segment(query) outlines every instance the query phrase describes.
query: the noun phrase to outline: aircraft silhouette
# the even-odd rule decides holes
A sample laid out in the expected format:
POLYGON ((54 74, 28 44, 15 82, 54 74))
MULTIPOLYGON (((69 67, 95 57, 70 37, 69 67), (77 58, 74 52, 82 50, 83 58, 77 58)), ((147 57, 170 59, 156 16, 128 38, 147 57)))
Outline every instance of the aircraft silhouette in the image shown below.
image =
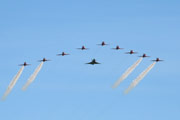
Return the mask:
POLYGON ((43 62, 50 61, 52 60, 48 60, 45 58, 41 59, 43 60, 39 60, 39 62, 43 62))
POLYGON ((165 60, 161 60, 158 58, 155 59, 157 60, 153 60, 151 61, 158 62, 164 61, 165 60))
POLYGON ((32 64, 27 64, 25 61, 23 64, 19 64, 19 66, 27 66, 32 64))
POLYGON ((96 62, 96 59, 92 59, 92 61, 88 63, 85 64, 92 64, 90 65, 99 64, 101 63, 96 62))
POLYGON ((60 53, 62 54, 57 54, 57 56, 60 56, 71 55, 64 52, 60 53))

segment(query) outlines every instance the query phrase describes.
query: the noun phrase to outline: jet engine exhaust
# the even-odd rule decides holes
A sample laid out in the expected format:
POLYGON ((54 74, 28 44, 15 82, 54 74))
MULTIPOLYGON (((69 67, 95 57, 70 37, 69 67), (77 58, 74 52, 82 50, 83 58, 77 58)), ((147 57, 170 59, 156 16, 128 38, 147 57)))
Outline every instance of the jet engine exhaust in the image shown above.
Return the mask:
POLYGON ((125 72, 119 79, 119 81, 118 79, 112 87, 113 88, 114 88, 118 87, 121 82, 129 76, 138 65, 139 65, 143 58, 142 57, 136 61, 132 66, 128 68, 125 72))
POLYGON ((22 88, 23 91, 24 89, 24 92, 27 88, 35 79, 42 67, 44 62, 41 62, 39 66, 35 69, 34 73, 32 74, 26 83, 22 88))
POLYGON ((150 73, 150 71, 154 66, 156 63, 155 61, 153 64, 152 64, 146 69, 134 80, 133 81, 130 85, 124 92, 126 94, 128 94, 140 81, 146 76, 149 71, 150 73))
POLYGON ((15 85, 22 73, 24 68, 24 66, 22 66, 20 70, 18 72, 10 83, 7 89, 2 98, 2 100, 5 100, 6 98, 9 94, 15 85))

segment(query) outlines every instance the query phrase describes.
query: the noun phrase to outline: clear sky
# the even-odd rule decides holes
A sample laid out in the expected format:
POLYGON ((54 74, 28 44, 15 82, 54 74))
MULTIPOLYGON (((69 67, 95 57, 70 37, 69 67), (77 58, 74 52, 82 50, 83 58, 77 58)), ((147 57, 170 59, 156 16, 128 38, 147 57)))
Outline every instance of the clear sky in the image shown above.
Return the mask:
POLYGON ((180 120, 180 104, 180 86, 179 72, 180 64, 179 48, 180 42, 180 0, 89 0, 28 0, 5 0, 0 2, 0 53, 1 57, 0 68, 0 96, 2 96, 10 82, 20 68, 18 65, 25 61, 33 65, 25 68, 22 75, 6 101, 0 102, 0 119, 5 120, 101 120, 180 120), (112 89, 111 87, 127 68, 138 59, 137 55, 127 55, 123 53, 132 49, 139 52, 139 55, 146 53, 152 57, 144 59, 134 72, 116 89, 112 89), (149 61, 156 58, 157 56, 166 61, 157 64, 147 76, 142 80, 138 86, 131 91, 128 95, 124 95, 123 92, 131 82, 138 75, 148 66, 153 62, 149 61), (44 57, 53 60, 45 64, 35 80, 25 92, 20 90, 39 63, 36 61, 44 57), (93 66, 84 64, 94 58, 103 64, 93 66), (120 51, 114 51, 109 49, 117 45, 126 49, 120 51), (70 56, 58 57, 55 55, 63 51, 71 54, 70 56), (75 49, 84 45, 91 49, 87 51, 80 51, 75 49), (104 41, 111 45, 103 47, 95 45, 104 41))

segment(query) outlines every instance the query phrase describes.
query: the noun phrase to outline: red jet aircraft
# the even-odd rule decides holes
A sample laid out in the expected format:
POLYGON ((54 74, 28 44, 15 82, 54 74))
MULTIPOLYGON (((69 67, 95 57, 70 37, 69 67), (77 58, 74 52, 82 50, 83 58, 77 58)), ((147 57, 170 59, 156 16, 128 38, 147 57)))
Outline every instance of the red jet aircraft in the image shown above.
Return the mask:
POLYGON ((155 59, 157 60, 153 60, 151 61, 158 62, 164 61, 165 60, 161 60, 158 58, 155 59))
POLYGON ((85 50, 90 49, 85 47, 85 46, 80 47, 82 48, 76 48, 81 50, 85 50))
POLYGON ((57 54, 57 56, 60 56, 71 55, 64 52, 60 53, 62 54, 57 54))
POLYGON ((123 49, 125 48, 121 48, 118 46, 115 47, 117 48, 113 48, 111 49, 118 50, 123 49))
POLYGON ((148 56, 145 54, 144 54, 141 56, 138 57, 144 57, 142 58, 149 57, 151 56, 148 56))
POLYGON ((110 45, 108 44, 107 44, 103 41, 101 44, 96 44, 98 45, 102 45, 100 46, 110 45))
POLYGON ((43 60, 39 60, 39 62, 42 62, 51 61, 46 59, 46 58, 43 58, 43 60))
POLYGON ((19 66, 27 66, 32 64, 27 64, 25 61, 24 64, 19 64, 19 66))
POLYGON ((127 52, 124 54, 137 54, 137 52, 135 52, 132 50, 129 51, 131 52, 127 52))

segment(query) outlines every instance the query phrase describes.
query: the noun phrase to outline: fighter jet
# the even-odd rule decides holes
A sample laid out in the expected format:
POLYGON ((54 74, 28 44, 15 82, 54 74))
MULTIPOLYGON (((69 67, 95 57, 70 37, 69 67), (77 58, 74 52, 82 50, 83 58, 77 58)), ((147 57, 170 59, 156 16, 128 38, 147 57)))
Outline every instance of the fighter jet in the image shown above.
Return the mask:
POLYGON ((161 60, 158 58, 155 59, 157 60, 153 60, 151 61, 158 62, 164 61, 165 60, 161 60))
POLYGON ((118 46, 115 47, 117 48, 113 48, 111 49, 118 50, 123 49, 125 48, 121 48, 118 46))
POLYGON ((46 59, 46 58, 41 59, 43 60, 39 60, 39 62, 42 62, 51 61, 46 59))
POLYGON ((71 55, 64 52, 60 53, 62 54, 57 54, 57 56, 60 56, 71 55))
POLYGON ((108 44, 107 44, 103 41, 101 44, 96 44, 98 45, 102 45, 100 46, 110 45, 108 44))
POLYGON ((76 48, 81 50, 85 50, 90 49, 85 47, 85 46, 80 47, 82 48, 76 48))
POLYGON ((101 63, 96 62, 96 59, 94 59, 90 62, 85 64, 92 64, 90 65, 99 64, 101 63))
POLYGON ((24 64, 19 64, 19 66, 27 66, 32 64, 27 64, 25 61, 24 64))
POLYGON ((124 54, 137 54, 137 52, 135 52, 132 50, 129 51, 131 52, 127 52, 124 54))
POLYGON ((145 54, 144 54, 141 56, 138 57, 144 57, 142 58, 149 57, 151 56, 148 56, 145 54))

